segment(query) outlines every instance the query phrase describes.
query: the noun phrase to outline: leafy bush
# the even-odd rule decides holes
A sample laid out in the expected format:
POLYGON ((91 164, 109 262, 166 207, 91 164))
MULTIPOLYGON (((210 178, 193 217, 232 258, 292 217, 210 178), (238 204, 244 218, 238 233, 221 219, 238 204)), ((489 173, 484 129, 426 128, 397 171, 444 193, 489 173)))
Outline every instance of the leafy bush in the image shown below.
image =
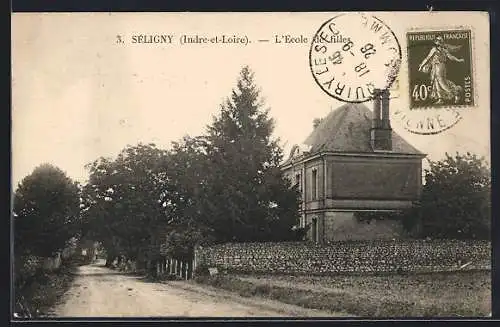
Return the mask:
POLYGON ((425 173, 425 183, 420 204, 413 209, 406 212, 408 227, 416 229, 418 236, 425 237, 455 239, 476 239, 489 240, 491 227, 491 171, 485 160, 469 153, 465 154, 456 153, 455 157, 446 153, 446 159, 439 161, 429 161, 430 167, 425 173))

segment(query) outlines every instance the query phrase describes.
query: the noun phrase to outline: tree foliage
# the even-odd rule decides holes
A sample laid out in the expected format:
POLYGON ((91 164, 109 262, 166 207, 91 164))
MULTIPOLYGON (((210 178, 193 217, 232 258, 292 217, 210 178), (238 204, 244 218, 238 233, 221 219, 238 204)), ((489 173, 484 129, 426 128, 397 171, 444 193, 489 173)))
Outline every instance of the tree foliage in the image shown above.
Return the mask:
POLYGON ((298 221, 299 193, 283 176, 279 166, 282 157, 282 153, 277 140, 272 139, 274 124, 272 119, 268 117, 268 110, 262 110, 262 102, 253 80, 253 75, 246 66, 242 71, 230 98, 222 105, 219 113, 208 127, 206 135, 195 137, 186 137, 179 142, 175 142, 169 154, 169 158, 172 187, 177 191, 174 198, 170 197, 172 208, 169 219, 171 229, 167 237, 167 250, 177 256, 189 255, 194 245, 214 242, 288 240, 296 238, 298 233, 291 228, 298 221))
POLYGON ((33 172, 21 181, 14 195, 13 211, 14 215, 14 223, 15 249, 16 255, 30 254, 43 257, 48 257, 63 249, 68 241, 79 232, 79 216, 80 194, 79 185, 68 177, 62 170, 49 164, 43 164, 35 168, 33 172))
POLYGON ((128 146, 122 150, 115 160, 100 158, 87 166, 90 172, 89 182, 85 185, 83 195, 85 207, 82 211, 86 225, 86 231, 89 237, 101 241, 110 256, 125 255, 129 258, 134 259, 138 257, 140 251, 147 251, 153 242, 158 230, 162 227, 166 220, 165 210, 167 210, 163 200, 169 190, 165 167, 166 154, 164 150, 160 150, 153 144, 139 144, 135 146, 128 146))
POLYGON ((207 155, 211 163, 209 176, 210 194, 212 194, 210 215, 213 219, 212 224, 216 234, 216 239, 220 241, 258 241, 285 239, 292 237, 291 227, 298 221, 299 194, 284 177, 279 167, 283 155, 277 139, 271 139, 275 121, 268 116, 269 110, 262 109, 263 104, 254 81, 254 76, 248 67, 244 67, 241 72, 237 84, 231 95, 221 107, 220 113, 208 127, 207 144, 207 155))
POLYGON ((183 259, 192 255, 192 250, 196 245, 214 241, 213 234, 214 228, 210 211, 212 207, 210 185, 211 164, 206 151, 207 143, 204 137, 192 137, 186 136, 181 141, 173 143, 172 149, 169 153, 169 162, 170 166, 169 175, 170 185, 175 192, 171 192, 166 200, 169 208, 168 215, 168 225, 165 242, 166 248, 169 255, 178 259, 183 259))
POLYGON ((82 211, 88 236, 102 242, 110 258, 122 255, 135 260, 140 253, 152 248, 160 249, 159 243, 165 243, 162 248, 170 255, 179 258, 190 256, 194 245, 213 242, 287 240, 293 239, 297 233, 291 228, 298 221, 299 193, 284 177, 279 167, 282 155, 278 140, 272 139, 274 124, 267 111, 263 110, 258 91, 253 81, 253 75, 246 66, 242 71, 232 95, 222 106, 219 114, 207 128, 206 135, 191 137, 187 136, 178 142, 173 142, 172 148, 168 151, 158 149, 152 144, 126 147, 115 160, 100 158, 87 166, 91 175, 83 193, 85 207, 82 211))
POLYGON ((446 153, 446 159, 439 161, 429 161, 430 168, 425 170, 425 184, 423 188, 421 201, 418 207, 413 209, 411 214, 415 219, 412 224, 418 226, 419 235, 425 237, 467 239, 490 239, 491 213, 491 171, 484 159, 470 153, 462 154, 456 153, 455 157, 446 153))

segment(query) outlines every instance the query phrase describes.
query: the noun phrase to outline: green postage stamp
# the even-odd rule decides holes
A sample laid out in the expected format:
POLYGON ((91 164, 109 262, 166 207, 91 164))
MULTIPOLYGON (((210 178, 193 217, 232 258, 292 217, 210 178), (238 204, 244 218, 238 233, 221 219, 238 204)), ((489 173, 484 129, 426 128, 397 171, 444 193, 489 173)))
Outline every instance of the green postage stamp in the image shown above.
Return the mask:
POLYGON ((474 91, 472 59, 472 31, 465 29, 457 30, 407 32, 408 60, 410 109, 474 106, 474 91))

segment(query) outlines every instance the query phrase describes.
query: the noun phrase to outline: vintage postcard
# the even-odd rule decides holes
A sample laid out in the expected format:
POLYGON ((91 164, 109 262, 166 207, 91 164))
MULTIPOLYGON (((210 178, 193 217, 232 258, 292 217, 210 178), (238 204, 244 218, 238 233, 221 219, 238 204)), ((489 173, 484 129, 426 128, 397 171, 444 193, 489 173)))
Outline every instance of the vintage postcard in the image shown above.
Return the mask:
POLYGON ((168 319, 179 317, 319 317, 331 319, 338 317, 491 317, 491 255, 490 72, 489 17, 487 12, 430 12, 158 13, 13 13, 12 18, 12 318, 17 319, 72 317, 161 317, 168 319))

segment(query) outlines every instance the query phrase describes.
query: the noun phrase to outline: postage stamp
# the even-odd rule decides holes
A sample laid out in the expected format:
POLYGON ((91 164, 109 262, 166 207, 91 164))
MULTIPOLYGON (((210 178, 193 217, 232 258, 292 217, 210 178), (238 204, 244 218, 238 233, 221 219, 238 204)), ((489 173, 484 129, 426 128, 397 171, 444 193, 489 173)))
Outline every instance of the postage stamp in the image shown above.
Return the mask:
POLYGON ((456 125, 461 119, 460 109, 475 106, 475 95, 472 50, 472 31, 466 28, 461 29, 437 30, 424 30, 407 32, 406 36, 407 46, 408 83, 408 100, 409 106, 408 110, 398 110, 394 113, 396 118, 401 121, 405 129, 415 134, 428 135, 440 133, 456 125))
POLYGON ((365 13, 344 13, 325 21, 312 39, 309 56, 310 66, 313 77, 322 90, 332 97, 345 102, 359 103, 373 100, 375 89, 386 89, 390 88, 399 71, 401 60, 401 50, 399 42, 393 32, 386 24, 376 17, 365 13))
POLYGON ((407 33, 409 84, 410 109, 414 109, 428 107, 432 108, 441 107, 451 107, 470 106, 474 105, 474 87, 473 79, 471 30, 446 30, 444 31, 423 31, 407 33))

